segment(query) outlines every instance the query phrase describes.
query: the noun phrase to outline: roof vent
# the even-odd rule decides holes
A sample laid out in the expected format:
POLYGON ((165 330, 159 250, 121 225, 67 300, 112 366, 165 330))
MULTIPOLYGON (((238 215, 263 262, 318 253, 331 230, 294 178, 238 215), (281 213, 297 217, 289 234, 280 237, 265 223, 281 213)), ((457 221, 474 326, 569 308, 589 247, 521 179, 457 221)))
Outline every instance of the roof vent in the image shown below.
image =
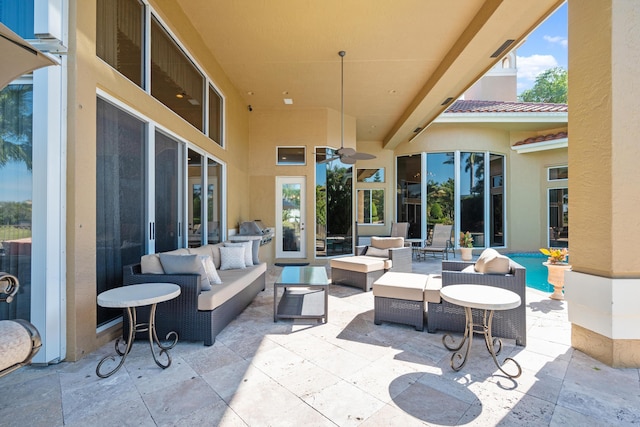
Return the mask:
POLYGON ((502 55, 506 49, 510 47, 514 42, 516 40, 511 39, 507 39, 490 57, 492 58, 496 58, 502 56, 502 55))

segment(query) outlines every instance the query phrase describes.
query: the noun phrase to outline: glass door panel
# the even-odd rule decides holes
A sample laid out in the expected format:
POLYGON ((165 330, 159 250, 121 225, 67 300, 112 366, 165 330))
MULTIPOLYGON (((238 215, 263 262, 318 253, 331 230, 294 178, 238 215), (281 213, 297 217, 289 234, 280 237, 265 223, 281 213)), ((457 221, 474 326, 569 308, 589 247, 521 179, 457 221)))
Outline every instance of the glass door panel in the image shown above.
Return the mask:
POLYGON ((276 246, 276 256, 279 258, 302 258, 306 257, 305 244, 305 214, 304 210, 305 202, 305 177, 276 177, 277 189, 276 226, 277 245, 276 246))
POLYGON ((402 156, 397 158, 397 206, 398 212, 396 222, 409 222, 409 238, 422 238, 421 204, 422 202, 421 177, 421 155, 411 155, 409 156, 402 156))
POLYGON ((460 193, 460 232, 471 232, 474 240, 473 247, 485 247, 485 234, 484 227, 485 223, 484 172, 484 153, 462 152, 460 155, 460 167, 459 171, 460 175, 459 189, 460 193))
POLYGON ((430 238, 435 224, 440 224, 453 225, 455 217, 455 206, 454 202, 455 186, 455 166, 454 161, 455 157, 453 152, 447 152, 445 153, 431 153, 427 154, 427 231, 427 238, 430 238))
POLYGON ((32 162, 32 136, 33 86, 29 85, 10 85, 0 92, 0 267, 0 271, 16 276, 20 284, 19 291, 11 304, 0 303, 0 320, 21 318, 30 320, 31 292, 32 226, 32 191, 33 185, 32 162))
POLYGON ((178 142, 160 132, 156 132, 155 139, 155 251, 159 253, 179 248, 179 187, 178 183, 179 175, 179 146, 178 142))
POLYGON ((217 243, 221 241, 221 165, 212 159, 207 160, 208 167, 207 184, 208 190, 207 201, 207 233, 208 243, 217 243))
POLYGON ((203 209, 202 204, 203 200, 202 173, 202 168, 203 156, 193 150, 189 149, 188 153, 188 243, 189 247, 197 247, 203 245, 202 224, 202 213, 203 209))
MULTIPOLYGON (((129 264, 139 263, 144 250, 147 237, 147 222, 145 214, 146 175, 145 160, 145 147, 146 124, 102 99, 98 98, 97 105, 97 153, 96 166, 97 170, 96 207, 96 268, 97 294, 122 285, 122 267, 129 264)), ((97 325, 102 325, 121 316, 122 310, 105 308, 97 306, 97 325)))

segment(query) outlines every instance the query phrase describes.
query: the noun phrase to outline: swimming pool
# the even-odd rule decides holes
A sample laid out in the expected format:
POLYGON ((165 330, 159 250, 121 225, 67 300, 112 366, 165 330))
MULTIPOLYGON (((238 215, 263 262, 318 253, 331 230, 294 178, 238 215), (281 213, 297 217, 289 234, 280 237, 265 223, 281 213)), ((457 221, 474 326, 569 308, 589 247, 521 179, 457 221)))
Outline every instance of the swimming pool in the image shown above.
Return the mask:
POLYGON ((511 254, 506 254, 509 258, 526 268, 526 285, 529 287, 540 290, 544 292, 553 292, 553 286, 547 282, 547 278, 548 274, 547 269, 542 263, 545 262, 547 257, 540 253, 515 253, 511 254))

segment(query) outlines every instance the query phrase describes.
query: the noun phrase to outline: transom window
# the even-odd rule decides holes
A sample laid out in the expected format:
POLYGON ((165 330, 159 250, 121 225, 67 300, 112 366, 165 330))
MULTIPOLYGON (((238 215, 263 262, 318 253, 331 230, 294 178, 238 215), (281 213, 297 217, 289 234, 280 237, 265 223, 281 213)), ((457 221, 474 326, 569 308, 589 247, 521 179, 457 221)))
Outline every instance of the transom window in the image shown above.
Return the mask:
POLYGON ((124 76, 145 90, 169 108, 206 135, 220 146, 224 146, 224 97, 207 78, 205 74, 179 42, 153 13, 147 14, 144 8, 151 8, 140 0, 97 0, 96 45, 96 54, 124 76), (146 41, 147 28, 150 28, 150 41, 146 41), (148 43, 150 47, 147 55, 145 47, 148 43), (148 82, 145 76, 150 76, 148 82))

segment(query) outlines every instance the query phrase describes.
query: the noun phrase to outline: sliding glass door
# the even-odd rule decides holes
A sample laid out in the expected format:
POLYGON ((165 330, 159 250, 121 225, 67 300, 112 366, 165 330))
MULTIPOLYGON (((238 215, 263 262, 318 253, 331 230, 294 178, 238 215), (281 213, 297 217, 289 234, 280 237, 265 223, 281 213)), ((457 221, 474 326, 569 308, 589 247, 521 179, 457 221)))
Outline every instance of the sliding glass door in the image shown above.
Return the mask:
MULTIPOLYGON (((96 276, 97 294, 122 285, 122 269, 125 265, 137 263, 145 252, 146 243, 153 230, 148 230, 145 205, 146 171, 146 123, 136 118, 106 101, 98 98, 97 103, 97 153, 96 166, 97 170, 96 203, 96 276)), ((122 310, 110 309, 97 306, 97 325, 103 325, 122 315, 122 310)))

